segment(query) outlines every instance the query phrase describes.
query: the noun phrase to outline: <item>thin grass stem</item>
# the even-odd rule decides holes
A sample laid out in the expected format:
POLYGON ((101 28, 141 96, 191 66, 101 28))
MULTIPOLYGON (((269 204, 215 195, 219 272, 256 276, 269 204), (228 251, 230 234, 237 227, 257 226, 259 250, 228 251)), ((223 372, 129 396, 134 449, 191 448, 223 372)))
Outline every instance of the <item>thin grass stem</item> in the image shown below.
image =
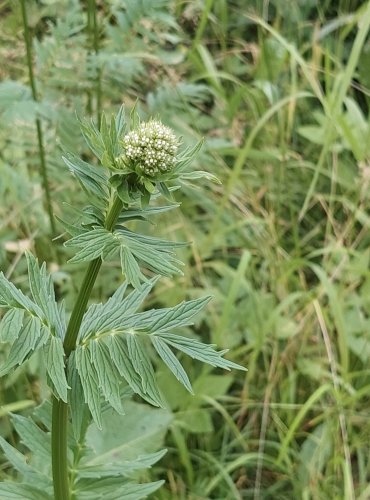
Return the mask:
MULTIPOLYGON (((97 8, 95 0, 88 0, 88 27, 90 42, 91 49, 93 53, 97 56, 99 52, 99 29, 97 17, 97 8)), ((96 104, 96 114, 97 124, 99 125, 101 120, 102 108, 102 97, 101 74, 101 69, 98 67, 96 70, 95 82, 96 104)))
MULTIPOLYGON (((36 123, 38 146, 40 162, 40 170, 44 194, 44 204, 48 215, 52 236, 56 236, 57 232, 52 207, 50 190, 45 155, 44 141, 41 120, 36 117, 36 123)), ((22 17, 24 30, 24 37, 26 48, 26 54, 29 77, 29 81, 33 99, 36 102, 38 102, 38 97, 36 87, 36 83, 33 70, 32 55, 32 43, 31 34, 28 25, 27 13, 25 0, 21 0, 22 17)))

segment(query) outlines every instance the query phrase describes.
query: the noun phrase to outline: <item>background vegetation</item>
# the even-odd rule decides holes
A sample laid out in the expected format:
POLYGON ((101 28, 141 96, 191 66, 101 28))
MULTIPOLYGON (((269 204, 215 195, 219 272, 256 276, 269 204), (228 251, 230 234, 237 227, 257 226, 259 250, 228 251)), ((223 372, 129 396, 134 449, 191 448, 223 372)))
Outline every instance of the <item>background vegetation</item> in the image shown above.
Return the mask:
MULTIPOLYGON (((127 417, 108 417, 104 436, 91 431, 88 438, 99 454, 119 453, 128 457, 167 446, 168 454, 151 470, 151 479, 166 478, 166 486, 153 496, 158 499, 368 499, 370 495, 369 327, 370 303, 369 244, 370 150, 369 100, 370 92, 370 3, 353 0, 184 0, 111 0, 107 1, 43 0, 26 2, 34 82, 31 86, 20 1, 0 0, 0 269, 20 287, 27 287, 24 249, 31 249, 52 270, 57 294, 72 309, 83 267, 65 263, 69 251, 61 245, 65 236, 51 244, 49 239, 62 231, 57 219, 51 228, 42 165, 45 156, 52 211, 59 217, 82 208, 86 201, 61 160, 63 150, 88 155, 74 112, 98 120, 102 112, 116 111, 122 102, 129 110, 138 98, 138 109, 143 118, 157 114, 189 144, 204 136, 206 140, 197 166, 218 176, 224 184, 190 186, 180 195, 181 210, 163 215, 157 226, 146 227, 147 232, 194 243, 179 254, 186 264, 184 277, 160 281, 148 305, 167 306, 211 292, 215 298, 189 334, 231 349, 228 357, 248 367, 250 371, 226 374, 192 363, 186 364, 197 396, 189 396, 160 364, 157 368, 158 377, 168 396, 168 411, 152 409, 137 401, 127 403, 127 417)), ((41 365, 35 359, 0 382, 0 433, 14 444, 18 437, 9 427, 8 412, 27 413, 48 395, 39 381, 41 365)), ((93 298, 105 300, 121 280, 118 264, 104 267, 93 298)), ((7 462, 1 459, 0 479, 15 475, 7 462)))

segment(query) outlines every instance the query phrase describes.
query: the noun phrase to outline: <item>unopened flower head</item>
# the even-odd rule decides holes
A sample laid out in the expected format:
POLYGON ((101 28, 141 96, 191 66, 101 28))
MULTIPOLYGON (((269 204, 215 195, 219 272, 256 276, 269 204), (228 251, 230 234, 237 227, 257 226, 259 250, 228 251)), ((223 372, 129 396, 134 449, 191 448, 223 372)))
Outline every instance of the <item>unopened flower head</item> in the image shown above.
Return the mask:
POLYGON ((178 146, 178 141, 172 130, 168 127, 163 125, 160 121, 155 120, 151 120, 141 124, 135 129, 123 137, 123 145, 126 157, 133 166, 143 175, 154 177, 158 174, 165 173, 171 170, 175 164, 176 154, 178 146))

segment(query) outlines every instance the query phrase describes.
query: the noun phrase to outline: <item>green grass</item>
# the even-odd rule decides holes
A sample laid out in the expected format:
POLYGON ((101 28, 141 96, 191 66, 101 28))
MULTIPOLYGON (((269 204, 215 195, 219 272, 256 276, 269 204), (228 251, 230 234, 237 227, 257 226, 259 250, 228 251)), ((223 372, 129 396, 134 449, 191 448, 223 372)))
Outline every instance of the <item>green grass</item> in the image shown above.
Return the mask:
MULTIPOLYGON (((180 257, 186 262, 185 275, 174 284, 161 279, 151 303, 169 306, 184 298, 210 293, 215 297, 191 333, 230 349, 229 357, 248 367, 248 373, 220 374, 184 361, 196 390, 196 397, 185 396, 161 365, 157 367, 159 380, 170 394, 168 403, 175 416, 164 440, 169 454, 151 471, 152 479, 165 478, 167 483, 154 497, 160 499, 366 499, 370 496, 369 425, 370 352, 369 191, 370 2, 355 1, 190 1, 127 1, 126 16, 119 2, 26 2, 29 23, 33 36, 34 67, 39 103, 33 101, 30 89, 19 2, 0 1, 0 178, 0 268, 20 286, 26 286, 23 246, 31 247, 53 272, 57 293, 71 311, 84 268, 69 264, 59 267, 50 250, 48 212, 44 207, 36 120, 41 121, 53 210, 62 217, 72 204, 81 209, 87 200, 78 195, 60 159, 64 149, 89 154, 78 131, 75 114, 97 118, 103 110, 109 113, 124 102, 128 110, 137 99, 140 115, 160 114, 164 122, 182 134, 185 145, 205 136, 205 144, 198 161, 201 168, 217 175, 223 183, 187 187, 181 196, 181 212, 163 215, 164 236, 194 241, 190 249, 181 250, 180 257)), ((38 385, 39 366, 37 360, 0 382, 1 434, 16 443, 6 416, 9 411, 24 411, 45 397, 45 388, 38 385)), ((96 288, 96 298, 105 299, 117 282, 117 268, 107 267, 96 288)), ((2 459, 1 478, 14 475, 8 464, 2 459)), ((59 254, 66 256, 66 249, 59 245, 59 254)))

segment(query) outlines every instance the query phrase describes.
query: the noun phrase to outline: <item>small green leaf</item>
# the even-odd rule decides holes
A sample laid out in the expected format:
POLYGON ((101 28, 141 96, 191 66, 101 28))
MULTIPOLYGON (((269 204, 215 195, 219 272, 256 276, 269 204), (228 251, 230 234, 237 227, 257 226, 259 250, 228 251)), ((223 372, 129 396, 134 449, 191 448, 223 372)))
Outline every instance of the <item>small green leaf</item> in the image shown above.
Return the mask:
POLYGON ((94 166, 82 160, 74 154, 69 153, 64 157, 62 157, 69 169, 77 178, 84 190, 97 196, 101 199, 106 199, 108 191, 107 192, 108 179, 105 173, 104 169, 94 166))
POLYGON ((186 246, 186 243, 181 243, 164 240, 141 235, 125 229, 117 229, 114 234, 118 237, 122 245, 128 248, 136 259, 143 263, 154 272, 164 276, 171 276, 174 274, 182 274, 179 267, 183 265, 174 255, 174 248, 179 247, 186 246))
POLYGON ((135 370, 140 377, 144 393, 149 394, 151 398, 155 401, 158 406, 165 407, 165 405, 159 391, 157 383, 155 378, 155 374, 145 346, 142 338, 135 334, 128 334, 126 337, 129 355, 135 370))
POLYGON ((168 346, 158 337, 152 335, 150 338, 155 349, 166 365, 172 372, 180 383, 182 383, 189 392, 193 394, 193 391, 188 377, 184 369, 181 364, 168 346))
POLYGON ((2 272, 0 272, 0 306, 3 306, 15 308, 20 308, 25 310, 32 314, 34 314, 40 318, 43 318, 43 314, 41 309, 26 296, 10 282, 6 278, 2 272))
POLYGON ((35 472, 33 470, 27 463, 25 456, 12 446, 4 439, 0 435, 0 446, 2 449, 4 454, 9 461, 15 469, 23 475, 35 472))
POLYGON ((68 386, 65 374, 63 345, 61 339, 57 337, 50 336, 43 348, 44 357, 47 371, 58 395, 65 403, 68 400, 67 393, 68 386))
POLYGON ((8 356, 4 364, 0 370, 0 376, 2 376, 9 372, 15 365, 20 365, 48 340, 50 334, 41 324, 40 320, 37 317, 31 316, 25 323, 20 332, 17 339, 14 342, 11 348, 8 356))
MULTIPOLYGON (((84 467, 79 467, 78 472, 78 478, 100 478, 110 476, 118 476, 130 474, 132 472, 149 468, 160 460, 166 454, 167 450, 162 450, 158 452, 139 456, 139 457, 134 460, 120 460, 116 463, 109 461, 108 463, 104 463, 97 465, 88 465, 84 467)), ((114 453, 112 453, 112 458, 113 460, 114 453)), ((97 462, 96 458, 93 463, 97 462)))
POLYGON ((120 183, 116 186, 117 193, 122 202, 128 204, 132 202, 129 190, 129 187, 126 179, 121 179, 120 183))
POLYGON ((24 417, 20 415, 12 414, 12 421, 16 431, 20 437, 22 443, 33 453, 44 460, 46 460, 46 463, 50 463, 51 453, 51 447, 50 434, 47 434, 38 427, 34 421, 29 418, 24 417))
POLYGON ((191 357, 213 366, 223 368, 229 370, 232 368, 241 370, 245 370, 247 369, 222 357, 227 351, 222 351, 218 352, 215 350, 213 345, 205 344, 195 339, 192 339, 168 333, 153 334, 158 336, 169 345, 187 354, 191 357))
POLYGON ((45 318, 46 318, 52 333, 56 333, 59 338, 63 338, 65 331, 65 321, 61 314, 57 304, 53 284, 50 275, 47 274, 45 262, 40 268, 37 260, 30 252, 26 252, 26 257, 27 261, 30 287, 33 298, 35 302, 41 309, 45 318))
POLYGON ((24 315, 24 310, 20 309, 9 309, 4 316, 0 324, 0 342, 9 342, 13 343, 18 337, 22 326, 24 315))
POLYGON ((108 347, 108 349, 112 360, 121 375, 127 382, 134 392, 154 406, 158 406, 156 400, 150 397, 150 395, 145 393, 142 386, 141 379, 138 374, 137 374, 128 354, 128 350, 125 339, 117 335, 109 335, 103 339, 108 347))
POLYGON ((105 398, 118 413, 124 414, 120 396, 120 375, 116 367, 112 362, 107 346, 102 342, 97 341, 99 340, 90 341, 88 349, 90 353, 91 361, 95 368, 99 381, 99 385, 105 398))
POLYGON ((192 323, 190 320, 204 308, 211 299, 210 295, 189 301, 185 301, 171 308, 162 309, 141 313, 140 322, 140 327, 144 328, 150 332, 155 332, 157 333, 171 330, 175 328, 191 325, 192 323))
POLYGON ((84 393, 80 378, 76 367, 75 356, 75 351, 73 351, 68 358, 67 371, 67 376, 68 382, 72 390, 68 392, 71 414, 73 434, 77 442, 79 442, 84 434, 88 422, 87 417, 90 414, 87 406, 84 402, 84 393))
POLYGON ((141 286, 141 282, 146 280, 145 276, 143 275, 137 262, 133 256, 131 252, 126 246, 122 245, 120 249, 120 256, 122 272, 124 273, 127 280, 132 285, 138 290, 141 286))
POLYGON ((115 247, 119 248, 119 242, 114 237, 112 233, 102 228, 98 228, 82 234, 71 239, 65 243, 65 246, 70 247, 79 247, 83 248, 73 257, 68 261, 72 263, 90 261, 103 256, 107 253, 112 251, 115 247))
POLYGON ((98 428, 101 428, 101 404, 100 397, 99 382, 97 374, 93 364, 92 365, 88 350, 85 346, 78 346, 75 352, 75 360, 77 369, 83 389, 85 402, 86 402, 90 410, 92 416, 98 428))

